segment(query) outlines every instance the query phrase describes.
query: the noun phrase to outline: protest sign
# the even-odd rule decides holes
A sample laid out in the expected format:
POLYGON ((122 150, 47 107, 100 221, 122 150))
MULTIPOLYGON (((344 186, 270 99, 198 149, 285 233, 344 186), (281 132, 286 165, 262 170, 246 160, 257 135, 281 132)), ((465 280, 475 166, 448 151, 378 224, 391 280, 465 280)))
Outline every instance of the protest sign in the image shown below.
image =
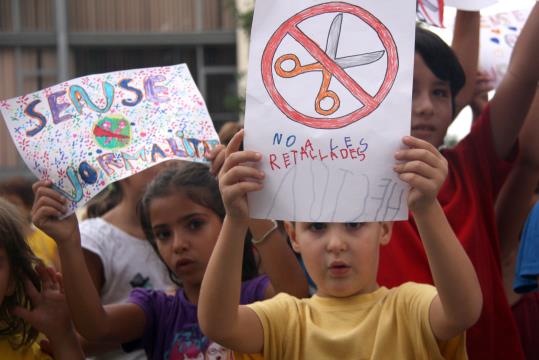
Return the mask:
POLYGON ((477 11, 486 8, 495 4, 499 1, 496 0, 445 0, 445 5, 448 6, 467 11, 477 11))
POLYGON ((70 211, 84 204, 110 183, 122 179, 166 160, 177 159, 203 162, 205 153, 209 152, 218 142, 218 138, 202 98, 185 64, 174 66, 121 71, 78 78, 26 95, 0 102, 0 109, 15 144, 30 170, 40 179, 50 179, 58 191, 68 198, 70 211))
POLYGON ((497 87, 507 70, 514 45, 533 6, 522 9, 499 13, 481 17, 480 49, 479 62, 479 70, 489 75, 494 87, 497 87))
POLYGON ((407 218, 406 187, 393 170, 395 153, 401 146, 401 138, 410 132, 411 100, 416 8, 415 0, 387 2, 373 1, 352 1, 334 2, 314 1, 260 0, 256 2, 251 40, 247 88, 245 147, 263 154, 261 168, 266 174, 264 190, 249 195, 249 204, 252 217, 305 221, 352 221, 395 220, 407 218))
POLYGON ((444 26, 443 19, 444 21, 444 0, 417 0, 417 18, 421 21, 433 26, 443 28, 444 26))

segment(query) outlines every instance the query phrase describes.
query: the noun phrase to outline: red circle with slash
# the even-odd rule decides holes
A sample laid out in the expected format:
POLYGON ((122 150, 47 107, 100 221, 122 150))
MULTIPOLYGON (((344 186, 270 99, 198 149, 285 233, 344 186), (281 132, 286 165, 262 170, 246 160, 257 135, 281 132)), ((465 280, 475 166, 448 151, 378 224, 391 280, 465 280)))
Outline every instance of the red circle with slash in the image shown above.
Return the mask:
POLYGON ((283 23, 275 32, 270 39, 263 52, 261 68, 263 82, 265 87, 276 106, 290 119, 310 127, 324 129, 334 129, 344 127, 363 118, 378 108, 389 92, 395 80, 398 69, 398 57, 396 45, 390 32, 377 18, 363 8, 345 3, 333 2, 310 7, 295 15, 283 23), (353 94, 363 104, 361 108, 341 117, 331 118, 320 118, 308 116, 297 111, 285 100, 276 87, 273 76, 273 61, 277 49, 286 35, 290 35, 304 47, 309 53, 353 94), (348 13, 359 18, 375 30, 386 51, 387 57, 387 68, 383 83, 375 95, 370 95, 313 41, 300 30, 297 25, 307 19, 318 15, 335 12, 348 13))

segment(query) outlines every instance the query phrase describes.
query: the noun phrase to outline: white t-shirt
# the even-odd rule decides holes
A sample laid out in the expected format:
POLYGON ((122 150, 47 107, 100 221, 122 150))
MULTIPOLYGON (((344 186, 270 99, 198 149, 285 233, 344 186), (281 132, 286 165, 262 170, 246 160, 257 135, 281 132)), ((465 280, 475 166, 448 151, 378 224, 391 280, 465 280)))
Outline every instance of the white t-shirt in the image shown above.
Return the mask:
MULTIPOLYGON (((133 237, 122 230, 100 218, 94 218, 80 222, 80 231, 82 248, 95 254, 101 259, 104 275, 104 283, 100 296, 103 305, 125 303, 131 290, 135 288, 145 288, 167 290, 176 287, 171 281, 165 266, 152 248, 149 241, 133 237)), ((143 351, 138 351, 126 354, 120 350, 95 357, 95 359, 103 360, 107 359, 124 360, 147 359, 143 351)))

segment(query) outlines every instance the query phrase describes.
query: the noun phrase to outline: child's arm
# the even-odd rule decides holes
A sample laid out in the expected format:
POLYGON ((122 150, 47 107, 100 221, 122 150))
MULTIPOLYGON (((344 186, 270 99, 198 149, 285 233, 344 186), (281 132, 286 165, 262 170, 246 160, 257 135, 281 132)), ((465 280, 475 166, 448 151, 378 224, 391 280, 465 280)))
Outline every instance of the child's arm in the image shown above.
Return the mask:
MULTIPOLYGON (((249 228, 254 239, 261 239, 267 234, 264 240, 254 245, 259 255, 263 272, 267 274, 271 281, 270 285, 266 288, 265 298, 273 297, 276 293, 285 292, 294 296, 301 298, 309 296, 309 289, 307 279, 300 265, 287 242, 287 237, 278 228, 268 233, 274 225, 270 220, 250 219, 249 228)), ((225 156, 225 151, 226 147, 222 145, 217 145, 210 153, 207 157, 211 162, 210 172, 217 176, 221 171, 225 156)))
POLYGON ((480 13, 477 11, 469 11, 457 10, 455 21, 452 44, 451 46, 463 68, 465 74, 466 80, 465 84, 456 97, 455 102, 455 116, 466 106, 470 103, 473 97, 476 83, 477 67, 479 56, 480 13))
POLYGON ((539 56, 539 3, 536 3, 529 16, 514 47, 510 63, 506 73, 493 98, 490 102, 490 115, 493 140, 497 155, 501 158, 507 158, 514 145, 525 118, 533 99, 539 79, 539 67, 537 63, 539 56))
MULTIPOLYGON (((271 283, 266 292, 266 298, 269 298, 280 292, 284 292, 296 297, 301 298, 309 296, 309 291, 307 279, 300 265, 287 241, 287 237, 277 228, 269 233, 265 239, 259 243, 255 245, 261 260, 261 266, 270 279, 271 283)), ((254 239, 259 239, 272 229, 274 225, 270 220, 250 219, 249 226, 254 239)))
POLYGON ((430 308, 429 317, 432 330, 437 339, 442 340, 450 339, 474 324, 480 316, 482 305, 482 298, 480 286, 472 264, 449 224, 441 207, 436 198, 437 194, 447 175, 447 161, 432 145, 425 141, 411 137, 405 137, 403 142, 409 149, 398 151, 395 159, 404 161, 394 167, 402 180, 409 184, 411 188, 408 199, 409 208, 411 209, 427 254, 430 268, 438 294, 433 301, 430 308))
POLYGON ((496 204, 496 218, 500 239, 500 249, 505 290, 510 304, 514 304, 522 296, 513 292, 513 283, 515 272, 516 255, 518 251, 520 234, 532 205, 531 200, 539 181, 539 142, 537 138, 539 131, 539 92, 537 92, 529 112, 519 136, 520 146, 520 153, 499 194, 496 204))
POLYGON ((42 282, 42 289, 40 293, 30 281, 26 281, 26 290, 34 307, 31 311, 23 307, 17 307, 12 311, 15 315, 20 317, 30 324, 36 329, 47 336, 55 359, 60 360, 71 360, 84 359, 83 353, 72 324, 64 295, 55 273, 52 267, 48 269, 41 265, 37 265, 36 270, 42 282))
POLYGON ((476 79, 474 92, 471 100, 469 104, 472 111, 473 120, 474 119, 478 118, 482 113, 488 103, 488 93, 495 89, 493 79, 488 73, 484 72, 478 72, 476 79))
POLYGON ((121 343, 136 339, 142 336, 145 324, 145 314, 139 306, 132 304, 121 304, 102 307, 99 295, 94 286, 85 262, 80 242, 80 237, 77 220, 74 214, 64 219, 59 219, 67 210, 65 206, 66 199, 50 187, 50 182, 40 181, 33 185, 36 196, 32 212, 32 219, 35 225, 42 229, 57 242, 63 274, 66 296, 72 318, 78 331, 87 339, 93 341, 103 341, 121 343))
POLYGON ((262 326, 255 312, 245 306, 239 305, 240 298, 243 243, 249 222, 247 199, 247 192, 260 190, 262 186, 260 182, 264 177, 263 173, 253 167, 244 164, 248 162, 256 162, 260 160, 260 155, 256 153, 247 151, 238 151, 243 135, 242 130, 233 137, 226 150, 226 159, 222 169, 219 181, 220 189, 225 207, 226 214, 220 234, 210 259, 202 282, 198 306, 198 318, 201 329, 211 339, 228 348, 245 353, 261 353, 263 346, 263 331, 262 326))

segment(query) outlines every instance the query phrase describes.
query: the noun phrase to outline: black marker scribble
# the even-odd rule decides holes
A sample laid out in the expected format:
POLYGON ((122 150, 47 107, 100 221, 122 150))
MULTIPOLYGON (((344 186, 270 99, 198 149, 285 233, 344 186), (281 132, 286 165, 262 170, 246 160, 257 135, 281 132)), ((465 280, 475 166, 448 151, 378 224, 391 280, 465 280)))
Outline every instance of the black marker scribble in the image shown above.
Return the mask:
MULTIPOLYGON (((286 172, 281 181, 279 185, 274 192, 270 207, 269 208, 266 214, 265 218, 273 218, 269 216, 272 213, 276 203, 277 199, 281 193, 281 188, 291 172, 294 172, 294 176, 296 172, 296 167, 292 167, 286 172)), ((295 198, 295 195, 293 187, 292 188, 292 193, 295 198)), ((293 200, 294 206, 294 213, 295 211, 295 199, 293 200)))
POLYGON ((379 218, 379 214, 382 209, 390 183, 391 183, 391 179, 386 178, 382 178, 381 181, 380 185, 377 187, 382 188, 383 188, 383 192, 381 197, 371 197, 372 200, 376 200, 381 202, 376 212, 375 218, 372 220, 382 220, 379 218))
POLYGON ((366 187, 365 185, 366 192, 365 196, 363 198, 363 206, 360 213, 355 217, 350 220, 350 222, 356 222, 362 220, 366 212, 367 204, 370 194, 370 181, 369 177, 365 174, 360 174, 366 181, 366 187))
POLYGON ((340 168, 339 169, 343 174, 342 180, 337 192, 336 197, 336 199, 331 219, 332 223, 335 220, 335 216, 337 208, 337 206, 339 203, 340 195, 344 185, 347 175, 353 175, 354 173, 349 170, 340 168))
POLYGON ((319 220, 322 215, 322 213, 329 184, 329 170, 327 164, 320 163, 323 167, 325 171, 325 175, 326 182, 324 186, 323 185, 323 190, 322 194, 321 201, 317 202, 316 196, 316 192, 315 179, 324 176, 321 174, 316 178, 313 168, 313 161, 310 165, 310 170, 312 182, 312 189, 313 191, 312 200, 309 211, 310 220, 315 221, 319 220), (313 210, 317 204, 318 206, 318 216, 313 215, 313 210))
POLYGON ((396 206, 392 206, 391 201, 391 200, 395 198, 393 195, 395 190, 398 184, 394 182, 389 196, 386 203, 386 210, 384 214, 384 219, 386 220, 390 220, 388 219, 394 220, 395 218, 398 214, 401 208, 402 199, 404 192, 404 190, 397 191, 398 194, 397 199, 398 202, 396 206), (390 217, 388 217, 388 213, 390 210, 394 210, 393 214, 390 219, 390 217))

